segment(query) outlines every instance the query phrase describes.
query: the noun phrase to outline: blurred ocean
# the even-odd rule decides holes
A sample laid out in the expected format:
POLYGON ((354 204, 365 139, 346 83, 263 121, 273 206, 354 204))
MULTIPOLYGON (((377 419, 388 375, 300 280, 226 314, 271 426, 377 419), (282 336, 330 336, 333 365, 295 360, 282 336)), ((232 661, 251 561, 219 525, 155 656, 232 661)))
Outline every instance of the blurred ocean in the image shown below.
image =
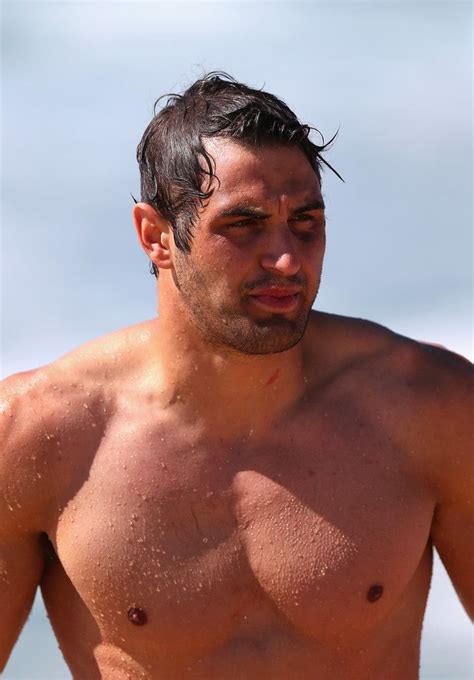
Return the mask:
MULTIPOLYGON (((472 651, 473 641, 471 625, 459 602, 446 573, 437 556, 435 557, 433 581, 425 619, 422 641, 421 668, 420 680, 470 680, 474 677, 472 651)), ((12 654, 11 658, 3 675, 4 680, 70 680, 71 676, 63 660, 47 619, 42 599, 38 596, 29 619, 12 654)))

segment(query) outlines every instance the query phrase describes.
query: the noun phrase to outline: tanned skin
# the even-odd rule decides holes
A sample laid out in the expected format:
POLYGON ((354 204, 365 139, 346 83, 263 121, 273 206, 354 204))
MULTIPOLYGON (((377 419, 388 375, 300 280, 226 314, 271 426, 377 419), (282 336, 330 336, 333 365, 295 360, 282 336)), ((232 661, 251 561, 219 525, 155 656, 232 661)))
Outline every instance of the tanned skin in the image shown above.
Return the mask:
POLYGON ((76 679, 307 680, 415 680, 418 676, 421 626, 431 578, 432 548, 435 544, 468 614, 474 610, 472 534, 473 526, 471 440, 472 381, 469 364, 451 352, 421 344, 369 322, 310 311, 319 285, 325 245, 324 207, 318 180, 303 153, 296 147, 277 146, 254 149, 223 139, 208 141, 220 182, 196 221, 191 253, 177 251, 169 224, 147 204, 138 204, 133 215, 143 249, 159 268, 159 317, 92 342, 46 366, 10 377, 3 382, 0 521, 0 665, 5 665, 39 586, 66 661, 76 679), (255 294, 274 287, 298 292, 296 298, 281 301, 255 294))

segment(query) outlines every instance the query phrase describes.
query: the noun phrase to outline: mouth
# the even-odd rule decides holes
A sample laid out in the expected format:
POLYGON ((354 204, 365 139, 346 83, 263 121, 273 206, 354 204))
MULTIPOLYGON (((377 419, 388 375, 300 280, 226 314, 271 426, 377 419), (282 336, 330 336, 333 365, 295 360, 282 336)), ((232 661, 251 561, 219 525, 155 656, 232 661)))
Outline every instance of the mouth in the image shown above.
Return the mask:
POLYGON ((273 295, 268 293, 256 295, 250 295, 250 297, 255 303, 260 308, 275 312, 289 312, 294 310, 297 306, 299 300, 300 294, 298 293, 282 295, 280 291, 276 291, 273 295))

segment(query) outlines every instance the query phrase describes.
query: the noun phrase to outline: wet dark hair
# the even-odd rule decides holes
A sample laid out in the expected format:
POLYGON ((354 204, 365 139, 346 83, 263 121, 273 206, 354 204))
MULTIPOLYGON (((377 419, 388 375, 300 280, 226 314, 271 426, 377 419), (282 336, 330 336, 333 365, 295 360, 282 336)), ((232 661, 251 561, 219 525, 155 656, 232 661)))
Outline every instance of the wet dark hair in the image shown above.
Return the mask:
MULTIPOLYGON (((310 131, 316 129, 299 122, 296 116, 285 103, 270 93, 248 87, 223 72, 210 72, 192 85, 182 94, 162 95, 155 104, 154 116, 144 133, 137 150, 141 181, 141 200, 149 204, 170 223, 177 248, 186 254, 191 251, 192 233, 199 206, 203 206, 213 193, 209 183, 215 178, 213 158, 204 147, 205 138, 225 137, 253 146, 281 144, 298 146, 306 156, 320 181, 322 163, 338 174, 320 155, 334 139, 336 135, 326 144, 320 132, 322 144, 318 145, 309 139, 310 131), (159 103, 166 96, 166 105, 156 114, 159 103), (206 176, 208 191, 203 187, 206 176)), ((150 271, 157 277, 158 268, 151 262, 150 271)))

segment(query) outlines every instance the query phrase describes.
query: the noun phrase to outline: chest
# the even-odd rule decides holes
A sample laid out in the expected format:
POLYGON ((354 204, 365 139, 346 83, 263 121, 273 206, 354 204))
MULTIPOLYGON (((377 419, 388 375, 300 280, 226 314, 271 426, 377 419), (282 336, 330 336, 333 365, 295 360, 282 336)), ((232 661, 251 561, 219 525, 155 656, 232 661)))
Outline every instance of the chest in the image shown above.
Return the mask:
POLYGON ((107 636, 113 639, 139 630, 130 623, 130 610, 146 611, 147 626, 139 628, 141 638, 168 651, 184 644, 201 648, 212 639, 214 643, 228 639, 248 620, 265 610, 267 619, 280 617, 310 635, 321 638, 355 625, 371 625, 393 606, 412 577, 426 547, 432 510, 428 498, 408 470, 403 456, 380 431, 361 434, 345 429, 345 434, 336 436, 331 427, 312 431, 299 428, 255 445, 250 438, 236 445, 207 446, 205 441, 185 440, 169 433, 128 426, 111 431, 97 452, 88 480, 68 503, 57 525, 56 540, 58 555, 69 578, 107 636), (370 602, 370 591, 378 601, 370 602))

